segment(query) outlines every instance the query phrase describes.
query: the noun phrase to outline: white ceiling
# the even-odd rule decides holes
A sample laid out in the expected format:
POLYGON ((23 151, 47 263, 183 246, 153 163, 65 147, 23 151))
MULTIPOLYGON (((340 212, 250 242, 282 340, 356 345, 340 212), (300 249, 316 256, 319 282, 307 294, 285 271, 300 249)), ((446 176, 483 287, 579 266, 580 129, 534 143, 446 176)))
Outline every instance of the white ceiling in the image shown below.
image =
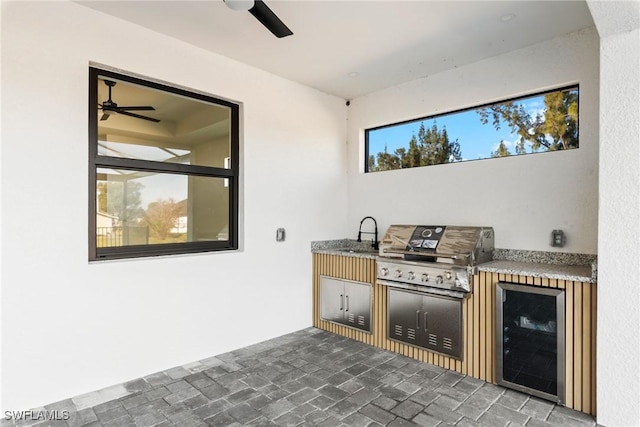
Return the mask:
POLYGON ((220 0, 178 1, 165 0, 155 1, 91 0, 78 3, 289 79, 347 99, 494 56, 594 25, 585 0, 559 1, 428 1, 301 0, 293 1, 269 0, 265 2, 293 32, 293 36, 277 39, 248 12, 231 10, 220 0))

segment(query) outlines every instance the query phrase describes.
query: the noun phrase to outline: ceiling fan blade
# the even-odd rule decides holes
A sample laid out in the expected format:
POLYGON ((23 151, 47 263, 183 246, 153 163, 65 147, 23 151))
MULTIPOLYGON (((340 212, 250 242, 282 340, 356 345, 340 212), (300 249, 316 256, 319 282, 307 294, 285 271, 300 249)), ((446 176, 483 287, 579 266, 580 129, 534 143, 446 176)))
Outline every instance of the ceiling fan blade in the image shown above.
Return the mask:
POLYGON ((142 111, 155 111, 155 108, 151 106, 120 106, 118 105, 117 109, 121 110, 142 111))
POLYGON ((119 108, 116 113, 132 117, 149 121, 157 123, 161 121, 160 120, 153 118, 128 112, 126 111, 121 111, 119 108))
POLYGON ((100 121, 104 121, 108 119, 110 116, 110 114, 106 112, 103 112, 103 114, 100 119, 100 121))
POLYGON ((276 15, 262 0, 255 0, 254 6, 248 11, 278 38, 289 36, 293 34, 292 32, 276 15))

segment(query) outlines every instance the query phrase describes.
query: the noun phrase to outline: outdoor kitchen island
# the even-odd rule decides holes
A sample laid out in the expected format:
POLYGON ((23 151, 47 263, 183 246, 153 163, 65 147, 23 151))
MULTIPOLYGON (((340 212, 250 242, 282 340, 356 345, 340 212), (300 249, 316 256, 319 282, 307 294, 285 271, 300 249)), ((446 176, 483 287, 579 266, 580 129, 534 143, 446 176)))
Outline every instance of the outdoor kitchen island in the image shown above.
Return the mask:
POLYGON ((496 353, 496 289, 499 281, 535 287, 563 290, 565 295, 565 345, 564 406, 596 416, 595 384, 596 314, 597 289, 595 275, 595 257, 587 255, 561 254, 496 249, 493 261, 478 266, 478 273, 472 277, 472 290, 462 301, 462 358, 456 358, 388 338, 388 288, 377 281, 376 260, 379 255, 365 244, 348 239, 312 243, 313 269, 313 326, 450 370, 495 384, 497 380, 495 357, 496 353), (326 321, 321 317, 320 308, 321 295, 320 288, 321 276, 368 286, 370 290, 370 317, 368 330, 349 326, 347 322, 326 321))

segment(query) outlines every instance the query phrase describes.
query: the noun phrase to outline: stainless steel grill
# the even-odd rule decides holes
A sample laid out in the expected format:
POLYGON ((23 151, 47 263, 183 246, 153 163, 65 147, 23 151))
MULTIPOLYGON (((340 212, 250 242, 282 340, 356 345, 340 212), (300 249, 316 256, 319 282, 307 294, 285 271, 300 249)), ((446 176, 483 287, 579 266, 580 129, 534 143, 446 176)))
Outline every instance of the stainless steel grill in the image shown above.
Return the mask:
POLYGON ((472 290, 471 276, 477 272, 477 265, 492 260, 494 247, 494 233, 492 227, 447 226, 391 225, 380 243, 377 267, 377 278, 381 284, 419 291, 451 296, 460 298, 472 290))
POLYGON ((494 231, 488 227, 433 226, 411 225, 391 225, 385 234, 380 244, 377 261, 377 282, 388 287, 388 338, 424 348, 460 359, 462 355, 462 301, 472 290, 472 276, 476 273, 478 264, 492 260, 494 247, 494 231))

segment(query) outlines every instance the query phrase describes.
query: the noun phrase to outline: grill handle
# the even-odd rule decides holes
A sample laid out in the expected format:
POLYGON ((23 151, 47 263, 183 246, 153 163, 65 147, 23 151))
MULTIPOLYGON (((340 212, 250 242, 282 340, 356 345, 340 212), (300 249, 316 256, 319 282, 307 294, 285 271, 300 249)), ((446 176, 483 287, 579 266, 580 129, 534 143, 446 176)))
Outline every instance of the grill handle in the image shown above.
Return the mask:
MULTIPOLYGON (((457 259, 461 258, 461 254, 445 253, 429 253, 417 251, 395 250, 390 250, 386 248, 382 250, 383 253, 392 254, 401 254, 406 255, 421 256, 433 258, 442 258, 457 259)), ((467 257, 466 255, 462 257, 467 257)))

